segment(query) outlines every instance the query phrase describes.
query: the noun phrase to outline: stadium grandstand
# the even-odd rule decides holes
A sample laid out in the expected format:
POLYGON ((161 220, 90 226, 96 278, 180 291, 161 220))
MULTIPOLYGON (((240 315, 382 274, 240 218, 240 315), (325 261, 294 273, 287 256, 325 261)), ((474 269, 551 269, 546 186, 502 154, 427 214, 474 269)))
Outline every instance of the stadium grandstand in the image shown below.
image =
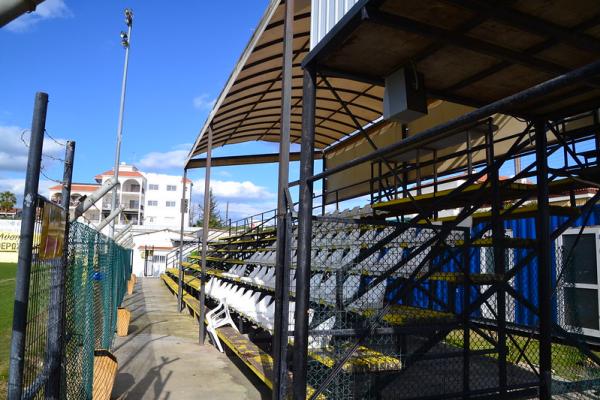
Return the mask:
POLYGON ((206 219, 200 253, 184 257, 160 277, 178 299, 180 310, 187 310, 201 322, 198 338, 233 353, 272 390, 273 398, 318 399, 595 398, 600 388, 600 191, 600 7, 597 1, 529 0, 490 2, 475 0, 336 0, 272 0, 190 150, 184 172, 202 167, 206 175, 205 210, 209 204, 210 171, 213 166, 271 163, 278 168, 278 208, 230 228, 228 235, 211 240, 206 219), (212 157, 212 149, 252 141, 279 142, 279 153, 212 157), (300 161, 300 180, 289 181, 289 162, 300 161), (289 152, 292 143, 300 144, 301 152, 289 152))

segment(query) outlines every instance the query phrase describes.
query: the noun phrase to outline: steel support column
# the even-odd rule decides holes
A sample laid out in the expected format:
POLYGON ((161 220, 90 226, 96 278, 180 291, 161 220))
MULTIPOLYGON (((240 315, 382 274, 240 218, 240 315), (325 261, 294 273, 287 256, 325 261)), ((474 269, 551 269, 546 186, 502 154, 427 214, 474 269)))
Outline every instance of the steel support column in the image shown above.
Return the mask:
MULTIPOLYGON (((504 277, 506 267, 505 262, 504 231, 502 219, 500 213, 503 207, 500 194, 500 177, 499 172, 500 166, 494 165, 495 161, 492 119, 488 118, 488 129, 486 133, 487 154, 487 163, 488 171, 487 175, 488 183, 492 187, 491 208, 491 221, 493 260, 493 265, 494 273, 504 277)), ((506 335, 506 291, 502 285, 498 285, 496 296, 496 306, 498 330, 498 369, 499 387, 501 396, 506 395, 507 377, 507 358, 506 335)))
POLYGON ((65 226, 63 246, 63 262, 52 270, 51 279, 51 300, 49 308, 47 346, 48 379, 45 389, 45 395, 46 399, 59 399, 61 396, 62 380, 62 370, 63 344, 65 341, 64 333, 65 325, 64 321, 66 308, 65 307, 65 284, 68 261, 69 239, 69 212, 72 176, 75 147, 75 142, 71 141, 67 141, 66 146, 62 187, 62 198, 61 205, 65 211, 65 226))
POLYGON ((552 332, 552 300, 551 255, 550 221, 548 191, 548 164, 546 152, 547 142, 545 120, 535 121, 535 143, 537 172, 536 176, 537 182, 537 202, 538 210, 536 218, 536 235, 538 250, 538 299, 540 330, 539 348, 540 390, 540 399, 545 400, 551 398, 551 369, 552 365, 551 358, 552 332))
POLYGON ((294 2, 294 0, 286 0, 285 5, 284 33, 283 42, 282 92, 279 158, 278 187, 276 267, 273 354, 274 363, 272 399, 277 400, 285 397, 287 382, 287 355, 289 320, 289 296, 291 249, 288 245, 290 241, 287 232, 291 232, 290 219, 286 218, 288 207, 285 196, 288 186, 289 176, 291 109, 292 68, 293 56, 294 2))
POLYGON ((210 180, 213 132, 211 126, 207 131, 208 135, 207 148, 205 175, 204 201, 203 216, 202 244, 201 255, 201 269, 200 280, 199 303, 199 341, 200 345, 204 345, 205 337, 205 330, 204 321, 206 313, 205 302, 206 261, 208 241, 208 235, 210 215, 210 180))
POLYGON ((312 218, 313 190, 313 182, 307 179, 313 175, 314 164, 313 153, 315 133, 315 125, 316 75, 313 69, 305 69, 303 81, 303 106, 301 152, 299 202, 298 233, 298 252, 296 278, 296 295, 293 368, 294 373, 293 390, 293 399, 300 400, 306 399, 307 359, 308 335, 308 316, 310 289, 312 218))
POLYGON ((11 346, 8 391, 8 399, 13 400, 22 399, 23 381, 24 361, 30 279, 33 239, 37 205, 40 170, 48 100, 48 94, 39 92, 36 93, 26 174, 18 257, 18 267, 16 277, 11 346))
POLYGON ((185 213, 187 206, 186 202, 187 174, 187 168, 184 168, 184 171, 182 179, 183 186, 182 191, 182 196, 180 206, 180 211, 181 215, 180 220, 180 233, 179 254, 178 259, 179 263, 178 268, 178 292, 177 296, 178 302, 178 312, 181 312, 183 305, 183 268, 182 264, 183 260, 183 245, 184 231, 185 213))

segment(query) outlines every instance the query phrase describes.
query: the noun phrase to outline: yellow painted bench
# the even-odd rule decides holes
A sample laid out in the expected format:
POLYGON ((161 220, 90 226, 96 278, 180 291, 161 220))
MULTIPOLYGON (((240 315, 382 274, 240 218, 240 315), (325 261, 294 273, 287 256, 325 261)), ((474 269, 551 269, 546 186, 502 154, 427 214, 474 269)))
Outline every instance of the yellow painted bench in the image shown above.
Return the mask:
MULTIPOLYGON (((273 371, 273 358, 253 343, 246 337, 232 327, 226 326, 217 329, 217 335, 222 342, 235 353, 254 374, 272 390, 273 385, 272 381, 273 371)), ((199 317, 199 301, 184 291, 183 300, 197 318, 199 317)), ((175 281, 164 273, 161 277, 173 293, 177 293, 177 285, 175 281)), ((307 399, 315 392, 313 388, 307 387, 307 399)), ((288 375, 289 381, 287 386, 291 391, 291 386, 293 376, 291 372, 288 375)), ((321 394, 318 399, 326 399, 321 394)), ((210 311, 207 307, 207 312, 210 311)))

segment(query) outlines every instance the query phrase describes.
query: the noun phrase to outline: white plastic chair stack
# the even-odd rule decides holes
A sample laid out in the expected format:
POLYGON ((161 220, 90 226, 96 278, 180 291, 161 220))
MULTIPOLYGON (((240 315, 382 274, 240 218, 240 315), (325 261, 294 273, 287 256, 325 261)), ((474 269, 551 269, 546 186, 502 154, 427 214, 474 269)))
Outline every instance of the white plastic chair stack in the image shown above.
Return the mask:
POLYGON ((368 310, 377 310, 382 308, 384 304, 385 294, 386 289, 387 285, 387 280, 384 280, 377 285, 366 292, 360 297, 353 302, 348 306, 348 309, 360 312, 368 310))
MULTIPOLYGON (((309 341, 308 348, 312 350, 321 349, 326 348, 329 344, 333 335, 319 335, 317 336, 313 336, 312 340, 309 341)), ((314 330, 317 331, 330 331, 333 329, 335 322, 335 317, 331 317, 317 326, 314 330)), ((313 320, 312 319, 314 312, 309 315, 309 320, 313 320)))
POLYGON ((243 277, 247 266, 243 265, 238 265, 233 267, 227 272, 223 272, 222 275, 228 277, 233 278, 243 277))
POLYGON ((330 269, 338 269, 340 268, 340 264, 342 260, 344 257, 345 250, 343 249, 334 249, 329 256, 326 261, 326 263, 325 267, 329 268, 330 269))
POLYGON ((265 268, 265 273, 261 275, 256 277, 253 279, 255 284, 266 286, 268 282, 269 282, 274 279, 275 275, 275 268, 265 268))
POLYGON ((349 275, 343 284, 343 301, 345 302, 354 296, 358 292, 360 284, 361 279, 361 275, 349 275))
POLYGON ((255 277, 259 275, 259 274, 264 271, 261 271, 265 268, 261 266, 256 266, 246 277, 242 277, 241 280, 247 282, 253 282, 255 277))
POLYGON ((224 352, 216 330, 222 327, 229 325, 238 330, 232 319, 230 315, 229 310, 226 299, 222 298, 219 302, 217 307, 206 314, 207 326, 207 330, 220 352, 224 352))
POLYGON ((271 265, 275 265, 276 263, 276 251, 271 251, 266 253, 264 259, 263 257, 263 262, 266 264, 271 265))

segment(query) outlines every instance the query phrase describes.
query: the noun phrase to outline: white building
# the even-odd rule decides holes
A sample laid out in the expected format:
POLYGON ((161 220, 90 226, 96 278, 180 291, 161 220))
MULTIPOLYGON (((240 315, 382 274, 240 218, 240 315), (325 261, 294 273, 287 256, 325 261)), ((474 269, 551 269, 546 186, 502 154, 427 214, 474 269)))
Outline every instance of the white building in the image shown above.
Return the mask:
MULTIPOLYGON (((145 201, 145 212, 144 225, 162 227, 180 227, 180 221, 181 217, 180 210, 183 185, 182 177, 163 174, 149 173, 143 173, 147 181, 145 201)), ((191 205, 192 180, 186 179, 186 198, 191 205)), ((184 228, 189 228, 189 206, 184 218, 184 228)))
MULTIPOLYGON (((181 223, 181 201, 183 186, 182 177, 163 174, 147 173, 138 170, 135 166, 122 163, 119 168, 119 180, 120 186, 117 190, 118 204, 124 204, 125 208, 119 219, 117 227, 131 223, 135 226, 143 225, 148 227, 180 229, 181 223)), ((72 185, 71 194, 71 207, 75 207, 82 196, 91 194, 114 175, 113 170, 109 170, 95 176, 96 183, 78 183, 72 185)), ((96 225, 109 215, 112 209, 112 190, 84 214, 83 218, 86 222, 96 225)), ((50 188, 49 198, 55 201, 60 202, 62 186, 57 185, 50 188)), ((186 179, 186 201, 190 204, 192 188, 192 180, 186 179)), ((189 228, 189 207, 186 207, 184 218, 184 229, 189 228)))

